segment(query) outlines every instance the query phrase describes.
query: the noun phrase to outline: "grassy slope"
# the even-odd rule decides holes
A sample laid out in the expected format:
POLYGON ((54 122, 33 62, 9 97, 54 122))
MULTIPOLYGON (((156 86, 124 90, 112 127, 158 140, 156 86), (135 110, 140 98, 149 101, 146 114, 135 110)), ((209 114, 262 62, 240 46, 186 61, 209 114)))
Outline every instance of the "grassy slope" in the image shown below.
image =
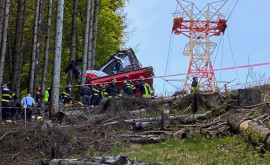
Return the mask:
POLYGON ((132 159, 139 161, 153 162, 158 163, 162 163, 171 165, 180 164, 194 165, 199 164, 229 164, 227 165, 236 164, 270 164, 270 153, 260 154, 259 155, 258 151, 243 141, 237 136, 233 136, 235 137, 217 138, 207 139, 199 137, 194 138, 190 138, 182 140, 178 140, 170 139, 165 142, 157 144, 143 145, 132 145, 129 147, 116 147, 107 155, 119 155, 119 154, 127 156, 132 159))

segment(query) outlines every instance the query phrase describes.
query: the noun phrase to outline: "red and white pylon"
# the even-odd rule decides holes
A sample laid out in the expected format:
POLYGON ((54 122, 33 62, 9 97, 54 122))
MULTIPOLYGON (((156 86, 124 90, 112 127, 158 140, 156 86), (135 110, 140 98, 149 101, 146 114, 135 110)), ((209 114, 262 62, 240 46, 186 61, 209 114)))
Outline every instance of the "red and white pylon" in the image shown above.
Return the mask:
POLYGON ((192 80, 193 77, 197 77, 198 81, 201 85, 199 86, 204 90, 211 90, 218 89, 218 85, 215 76, 213 67, 210 58, 215 49, 217 44, 211 41, 210 38, 214 36, 219 36, 224 33, 227 26, 226 23, 227 22, 224 17, 220 12, 221 8, 225 5, 228 0, 221 0, 216 2, 208 3, 204 8, 200 10, 196 7, 194 3, 184 0, 176 0, 180 8, 174 14, 173 12, 174 18, 172 32, 176 35, 183 35, 189 38, 189 43, 187 43, 184 49, 183 56, 189 56, 189 66, 186 77, 183 90, 187 90, 190 89, 192 80))

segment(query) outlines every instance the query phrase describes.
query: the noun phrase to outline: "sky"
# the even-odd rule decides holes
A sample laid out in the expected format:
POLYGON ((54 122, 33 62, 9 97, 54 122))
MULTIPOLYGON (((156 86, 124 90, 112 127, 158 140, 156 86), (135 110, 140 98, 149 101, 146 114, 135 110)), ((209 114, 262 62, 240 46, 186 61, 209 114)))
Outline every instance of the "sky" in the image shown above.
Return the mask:
MULTIPOLYGON (((126 47, 134 48, 137 56, 144 67, 151 66, 154 68, 155 76, 160 76, 165 75, 166 65, 167 58, 169 62, 167 75, 187 73, 189 57, 183 56, 183 50, 189 39, 182 35, 171 35, 173 17, 172 13, 176 10, 177 4, 177 0, 129 0, 125 8, 125 13, 127 13, 129 38, 126 47)), ((227 17, 238 0, 229 0, 221 11, 226 17, 228 19, 226 32, 223 37, 214 37, 210 40, 219 43, 219 49, 216 49, 211 58, 212 63, 215 69, 259 63, 270 62, 270 0, 264 0, 259 1, 251 0, 240 0, 229 18, 227 17)), ((228 86, 264 79, 270 77, 270 65, 256 67, 243 69, 220 71, 215 73, 216 77, 220 87, 224 85, 223 81, 232 81, 228 86)), ((157 95, 170 95, 177 91, 181 90, 183 85, 183 81, 168 81, 172 84, 166 83, 161 79, 154 79, 154 88, 157 95)), ((208 3, 214 0, 190 0, 199 8, 203 7, 208 3)), ((184 80, 184 76, 180 77, 168 77, 169 80, 184 80)), ((239 88, 244 86, 236 86, 233 88, 239 88)))

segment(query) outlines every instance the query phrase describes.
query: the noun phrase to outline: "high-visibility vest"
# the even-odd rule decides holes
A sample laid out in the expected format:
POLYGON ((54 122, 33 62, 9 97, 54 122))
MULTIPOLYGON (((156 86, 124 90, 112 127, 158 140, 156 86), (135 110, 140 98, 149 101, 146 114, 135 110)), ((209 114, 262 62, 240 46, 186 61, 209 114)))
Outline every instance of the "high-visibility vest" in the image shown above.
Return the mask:
POLYGON ((10 102, 12 97, 13 96, 9 93, 12 93, 8 90, 4 90, 2 91, 3 95, 2 93, 2 97, 1 101, 6 102, 10 102))
POLYGON ((191 87, 192 93, 198 92, 199 90, 199 84, 198 82, 196 87, 191 87))
POLYGON ((99 96, 100 95, 100 91, 98 89, 94 88, 92 89, 93 93, 93 96, 99 96))
POLYGON ((143 88, 144 86, 145 94, 141 96, 144 98, 151 98, 151 88, 149 84, 145 83, 144 82, 143 88))
POLYGON ((65 92, 62 93, 64 98, 68 98, 69 96, 69 94, 65 92))
POLYGON ((107 89, 105 88, 104 87, 101 91, 101 94, 102 98, 109 96, 108 95, 107 89))
POLYGON ((45 92, 45 96, 44 101, 47 102, 48 102, 49 98, 49 93, 47 89, 45 92))

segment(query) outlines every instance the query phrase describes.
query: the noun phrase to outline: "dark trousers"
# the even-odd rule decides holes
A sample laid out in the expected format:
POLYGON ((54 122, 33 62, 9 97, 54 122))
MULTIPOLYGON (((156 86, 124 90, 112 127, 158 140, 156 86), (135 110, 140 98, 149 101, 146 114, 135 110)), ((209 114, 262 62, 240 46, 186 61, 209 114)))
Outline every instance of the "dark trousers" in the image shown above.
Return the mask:
POLYGON ((11 109, 9 107, 10 103, 9 105, 9 102, 6 102, 2 101, 2 121, 11 120, 11 109))
POLYGON ((89 106, 90 104, 90 99, 88 95, 83 95, 82 98, 82 103, 85 105, 89 106))
POLYGON ((91 103, 90 104, 95 106, 99 104, 100 102, 100 96, 97 95, 93 95, 91 99, 91 103))
POLYGON ((64 100, 63 103, 65 104, 69 104, 70 100, 70 97, 66 97, 62 100, 64 100))

